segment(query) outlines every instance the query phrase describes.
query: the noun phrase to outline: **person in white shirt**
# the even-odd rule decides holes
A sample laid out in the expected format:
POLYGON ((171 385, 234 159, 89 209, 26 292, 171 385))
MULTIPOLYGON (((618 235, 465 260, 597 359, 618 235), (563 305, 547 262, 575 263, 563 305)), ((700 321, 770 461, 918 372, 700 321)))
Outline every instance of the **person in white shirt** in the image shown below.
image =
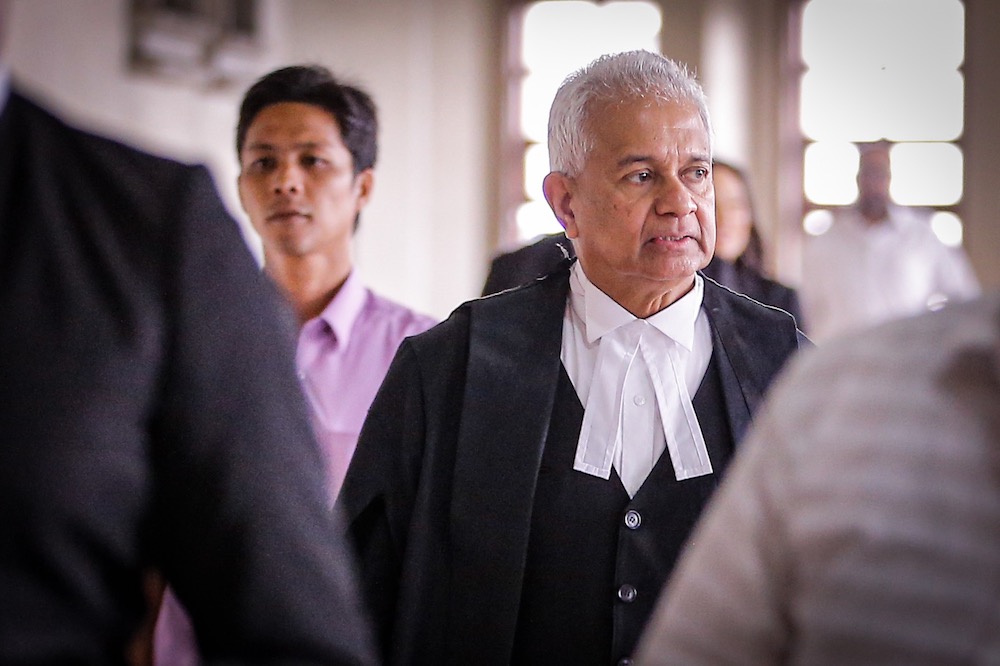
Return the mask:
POLYGON ((930 225, 930 210, 898 206, 891 202, 889 190, 891 179, 890 157, 887 142, 869 144, 861 144, 858 178, 859 195, 856 204, 838 212, 831 227, 826 233, 808 240, 804 249, 803 273, 800 295, 810 338, 822 342, 843 333, 938 307, 948 300, 965 300, 979 295, 978 282, 964 253, 941 242, 930 225))
POLYGON ((638 664, 684 666, 894 664, 937 666, 1000 663, 1000 294, 996 293, 976 301, 949 305, 941 311, 890 322, 867 332, 846 336, 799 357, 762 407, 740 454, 697 528, 642 642, 638 664))
POLYGON ((792 316, 734 293, 699 274, 715 250, 715 221, 710 122, 702 89, 683 67, 657 54, 639 51, 602 57, 568 78, 557 93, 550 115, 549 144, 552 171, 543 182, 546 198, 577 252, 560 270, 523 287, 466 303, 435 329, 404 341, 369 412, 339 500, 348 518, 385 663, 576 664, 626 663, 672 565, 772 378, 802 341, 792 316))

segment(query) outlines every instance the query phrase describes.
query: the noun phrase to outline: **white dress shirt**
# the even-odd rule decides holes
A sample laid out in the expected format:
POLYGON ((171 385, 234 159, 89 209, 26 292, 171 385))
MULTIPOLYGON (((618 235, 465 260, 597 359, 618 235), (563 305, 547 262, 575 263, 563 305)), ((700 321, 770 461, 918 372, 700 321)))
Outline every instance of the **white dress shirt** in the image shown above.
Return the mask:
POLYGON ((613 464, 630 496, 634 496, 665 449, 669 449, 677 480, 712 473, 711 465, 691 401, 702 380, 712 354, 711 330, 702 306, 704 283, 697 274, 691 291, 665 309, 646 319, 637 318, 591 283, 577 261, 571 271, 570 292, 564 320, 561 359, 585 411, 574 469, 607 479, 613 464))
POLYGON ((800 294, 810 337, 817 342, 824 342, 837 335, 934 308, 946 300, 963 300, 979 295, 978 282, 962 249, 948 247, 940 241, 930 226, 928 210, 890 205, 887 220, 871 225, 852 207, 838 213, 832 227, 823 235, 809 239, 804 249, 803 272, 800 294))

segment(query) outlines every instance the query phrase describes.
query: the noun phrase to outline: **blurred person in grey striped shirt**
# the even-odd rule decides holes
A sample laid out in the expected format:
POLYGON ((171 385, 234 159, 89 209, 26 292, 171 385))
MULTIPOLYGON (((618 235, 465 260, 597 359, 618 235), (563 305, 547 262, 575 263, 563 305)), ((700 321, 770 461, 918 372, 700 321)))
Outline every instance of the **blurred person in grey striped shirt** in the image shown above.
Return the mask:
POLYGON ((1000 295, 895 322, 802 354, 774 389, 721 488, 696 531, 642 640, 638 664, 753 664, 1000 664, 1000 295))

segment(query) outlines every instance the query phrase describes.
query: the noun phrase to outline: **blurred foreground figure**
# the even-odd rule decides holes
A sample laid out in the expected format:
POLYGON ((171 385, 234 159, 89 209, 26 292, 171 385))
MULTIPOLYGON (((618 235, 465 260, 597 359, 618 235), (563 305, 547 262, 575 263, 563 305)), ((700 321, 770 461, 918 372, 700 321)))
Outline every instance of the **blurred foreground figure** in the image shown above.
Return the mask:
POLYGON ((728 478, 694 534, 643 640, 640 664, 726 665, 731 664, 892 664, 1000 664, 1000 297, 995 296, 882 326, 859 337, 845 338, 802 358, 772 392, 728 478))
POLYGON ((290 321, 280 319, 280 297, 257 269, 204 168, 183 166, 71 128, 0 82, 0 413, 0 663, 121 663, 147 609, 142 573, 152 567, 162 571, 191 613, 205 659, 230 663, 369 663, 369 635, 361 619, 348 560, 326 508, 320 458, 295 375, 290 321))

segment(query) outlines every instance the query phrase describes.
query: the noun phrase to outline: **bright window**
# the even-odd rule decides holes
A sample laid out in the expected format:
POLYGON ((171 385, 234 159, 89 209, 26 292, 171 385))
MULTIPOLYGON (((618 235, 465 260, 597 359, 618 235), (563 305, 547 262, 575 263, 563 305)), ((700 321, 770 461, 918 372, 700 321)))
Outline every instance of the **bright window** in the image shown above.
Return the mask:
POLYGON ((523 200, 514 203, 518 242, 526 242, 540 235, 559 231, 560 227, 544 199, 541 187, 542 178, 549 172, 546 139, 549 108, 559 86, 567 75, 603 54, 635 49, 660 50, 660 32, 662 20, 659 6, 646 0, 619 0, 600 3, 580 0, 549 0, 529 4, 521 16, 520 89, 519 138, 523 143, 523 200))
POLYGON ((899 204, 920 206, 953 205, 959 202, 962 196, 963 162, 961 150, 954 143, 896 143, 890 153, 892 176, 890 196, 899 204))
MULTIPOLYGON (((891 151, 892 184, 891 196, 898 204, 949 208, 958 203, 962 197, 963 155, 955 142, 963 132, 964 79, 960 70, 964 56, 964 5, 958 0, 812 0, 805 4, 802 21, 802 57, 806 70, 801 81, 800 124, 806 142, 803 167, 805 197, 812 207, 848 205, 857 197, 858 153, 852 143, 885 140, 895 144, 891 151)), ((961 222, 954 214, 938 225, 951 242, 961 237, 961 222)), ((814 216, 804 222, 808 232, 815 233, 823 227, 814 216)))

